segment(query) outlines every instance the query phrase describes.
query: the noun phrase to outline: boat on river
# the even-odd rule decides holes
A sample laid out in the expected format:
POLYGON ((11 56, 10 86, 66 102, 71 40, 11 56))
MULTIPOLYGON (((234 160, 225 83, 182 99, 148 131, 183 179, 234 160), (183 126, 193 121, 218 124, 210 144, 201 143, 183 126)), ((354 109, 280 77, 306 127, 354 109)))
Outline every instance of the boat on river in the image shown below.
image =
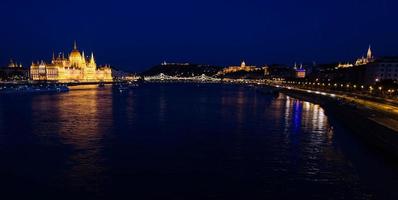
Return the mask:
POLYGON ((100 88, 104 88, 105 87, 105 83, 104 82, 100 82, 98 86, 100 88))

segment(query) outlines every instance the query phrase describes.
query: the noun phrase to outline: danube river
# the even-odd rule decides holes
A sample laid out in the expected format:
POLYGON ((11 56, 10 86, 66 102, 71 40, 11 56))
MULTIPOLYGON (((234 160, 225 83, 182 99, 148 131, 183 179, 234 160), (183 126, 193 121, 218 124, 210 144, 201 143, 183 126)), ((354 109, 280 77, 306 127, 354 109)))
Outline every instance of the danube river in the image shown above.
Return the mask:
POLYGON ((228 85, 166 84, 151 84, 141 86, 124 93, 109 88, 101 89, 72 90, 68 93, 27 95, 13 94, 0 96, 0 195, 29 199, 49 198, 58 199, 94 198, 135 199, 397 199, 398 167, 376 151, 366 146, 342 126, 320 106, 281 95, 277 97, 262 94, 249 87, 228 85))

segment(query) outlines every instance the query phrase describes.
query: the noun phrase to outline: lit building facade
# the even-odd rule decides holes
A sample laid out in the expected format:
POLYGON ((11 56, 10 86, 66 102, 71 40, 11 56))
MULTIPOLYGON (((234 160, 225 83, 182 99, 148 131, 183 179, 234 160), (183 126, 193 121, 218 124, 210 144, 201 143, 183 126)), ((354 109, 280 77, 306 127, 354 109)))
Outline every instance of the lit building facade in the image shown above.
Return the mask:
POLYGON ((345 64, 339 63, 337 67, 338 68, 349 68, 355 66, 353 64, 349 63, 343 63, 345 64))
POLYGON ((248 72, 257 70, 256 69, 256 66, 247 66, 245 62, 243 61, 240 66, 231 66, 224 69, 219 73, 221 74, 225 74, 232 73, 240 71, 244 71, 248 72))
POLYGON ((306 70, 304 69, 302 63, 299 68, 296 63, 294 66, 295 76, 295 78, 301 78, 299 79, 304 78, 306 77, 306 70))
POLYGON ((77 48, 76 42, 73 49, 70 54, 68 58, 65 58, 64 54, 59 54, 56 58, 54 55, 50 64, 48 64, 42 61, 37 63, 32 63, 30 70, 30 79, 37 81, 45 81, 70 82, 110 82, 113 80, 112 75, 112 71, 109 66, 97 67, 93 53, 91 54, 90 58, 85 57, 84 51, 82 54, 77 48))
POLYGON ((363 56, 362 57, 357 59, 354 64, 348 62, 346 63, 339 63, 337 67, 335 68, 350 68, 350 67, 366 65, 375 61, 375 59, 372 53, 371 46, 369 46, 366 56, 367 57, 363 56))
POLYGON ((358 61, 355 62, 355 66, 365 65, 370 63, 374 61, 374 55, 373 57, 371 47, 370 45, 367 52, 367 56, 366 57, 364 56, 356 60, 358 61))
POLYGON ((398 57, 383 57, 385 58, 380 58, 371 63, 367 65, 366 64, 366 69, 365 82, 369 84, 374 84, 374 83, 386 80, 398 80, 398 57))

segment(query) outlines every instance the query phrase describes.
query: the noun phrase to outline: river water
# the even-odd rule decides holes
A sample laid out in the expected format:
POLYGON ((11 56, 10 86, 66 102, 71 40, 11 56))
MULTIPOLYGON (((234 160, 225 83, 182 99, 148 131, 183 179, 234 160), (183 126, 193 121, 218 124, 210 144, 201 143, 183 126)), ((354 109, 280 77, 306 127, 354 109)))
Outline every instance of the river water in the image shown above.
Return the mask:
POLYGON ((0 95, 0 196, 30 199, 171 199, 397 199, 398 171, 397 166, 376 151, 366 146, 342 126, 320 106, 283 95, 269 96, 258 93, 251 87, 229 85, 165 84, 148 84, 123 93, 111 89, 81 88, 63 94, 17 95, 0 95))

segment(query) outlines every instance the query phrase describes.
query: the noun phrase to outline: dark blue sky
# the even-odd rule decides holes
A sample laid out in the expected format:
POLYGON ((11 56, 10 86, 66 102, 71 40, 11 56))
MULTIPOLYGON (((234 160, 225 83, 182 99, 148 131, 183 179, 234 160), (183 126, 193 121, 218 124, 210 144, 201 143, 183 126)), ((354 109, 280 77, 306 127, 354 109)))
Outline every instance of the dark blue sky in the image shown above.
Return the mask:
POLYGON ((108 1, 35 1, 1 0, 0 5, 0 64, 5 65, 11 57, 21 61, 28 66, 32 60, 51 59, 52 50, 70 52, 74 40, 78 41, 79 50, 94 51, 99 64, 107 63, 122 69, 140 71, 163 61, 202 63, 221 65, 237 64, 244 59, 249 64, 283 63, 290 64, 294 62, 331 62, 343 60, 352 60, 366 53, 368 45, 372 44, 375 55, 398 55, 398 1, 394 0, 242 0, 160 0, 125 1, 116 0, 108 1))

